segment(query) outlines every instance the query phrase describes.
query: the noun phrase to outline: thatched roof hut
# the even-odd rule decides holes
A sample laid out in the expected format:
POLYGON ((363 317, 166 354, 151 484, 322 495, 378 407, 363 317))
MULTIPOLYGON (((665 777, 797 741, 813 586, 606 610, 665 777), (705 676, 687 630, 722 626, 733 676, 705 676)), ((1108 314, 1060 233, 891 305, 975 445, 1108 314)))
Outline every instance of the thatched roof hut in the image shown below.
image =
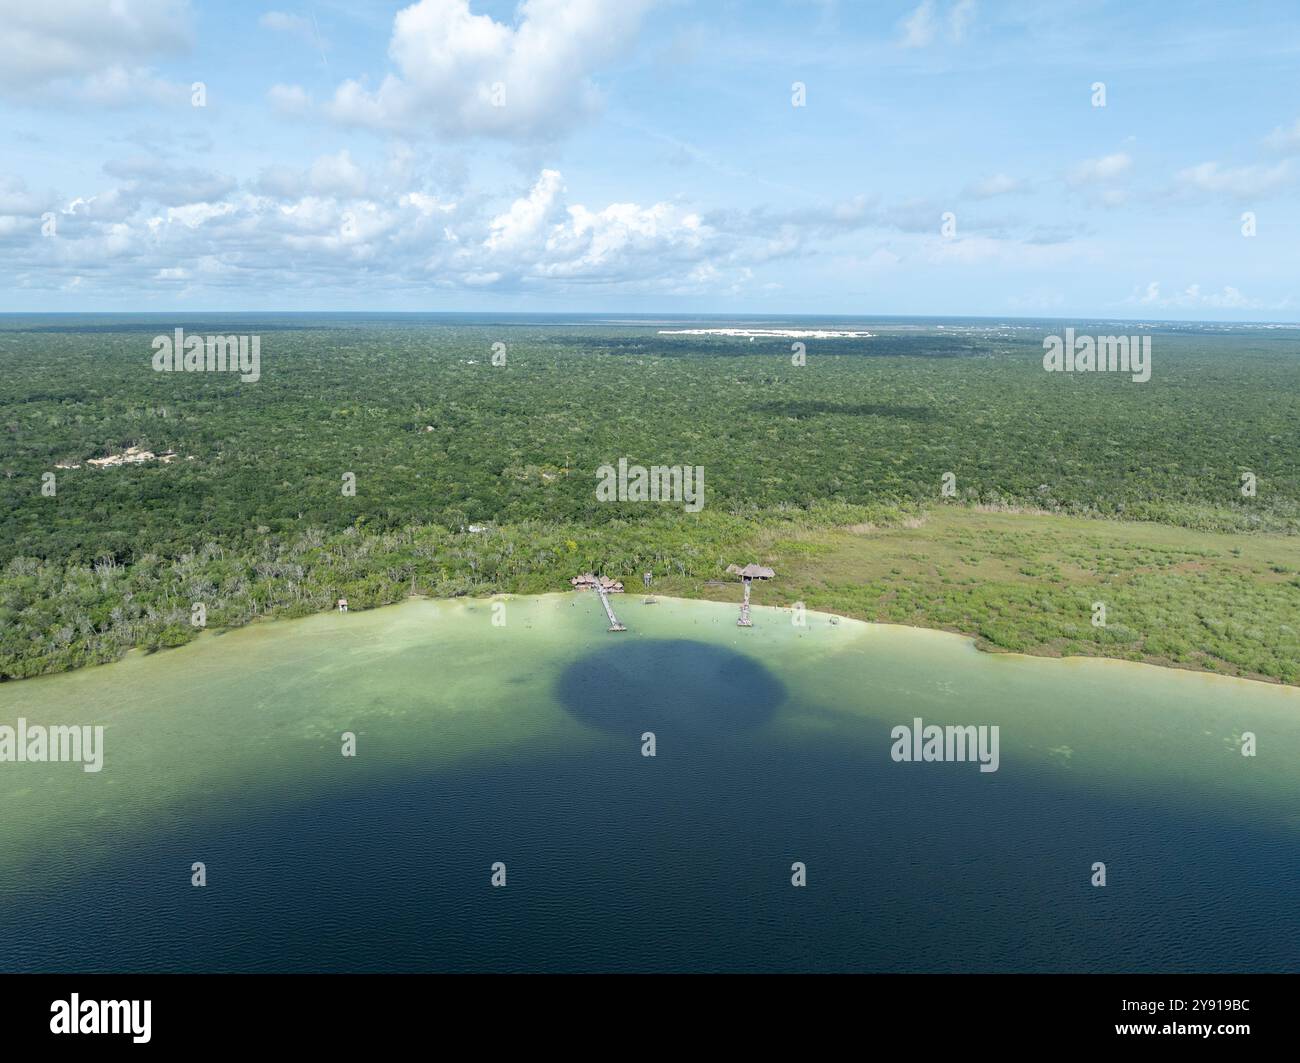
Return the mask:
POLYGON ((743 579, 760 579, 765 580, 774 578, 775 574, 773 569, 759 565, 755 563, 751 563, 742 568, 733 564, 728 566, 726 571, 739 576, 743 579))
POLYGON ((585 573, 571 579, 570 583, 576 590, 595 589, 598 585, 607 593, 620 593, 624 591, 623 583, 604 576, 598 576, 592 573, 585 573))

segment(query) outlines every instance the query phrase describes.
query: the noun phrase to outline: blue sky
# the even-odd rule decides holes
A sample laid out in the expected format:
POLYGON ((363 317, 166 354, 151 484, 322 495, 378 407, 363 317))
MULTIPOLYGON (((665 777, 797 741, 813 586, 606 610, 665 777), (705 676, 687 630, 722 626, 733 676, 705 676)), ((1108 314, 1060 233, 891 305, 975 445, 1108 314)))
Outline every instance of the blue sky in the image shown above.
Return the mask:
POLYGON ((1300 11, 1294 3, 1000 3, 988 0, 722 2, 589 0, 253 3, 168 0, 0 0, 0 310, 336 309, 902 314, 1300 321, 1300 11))

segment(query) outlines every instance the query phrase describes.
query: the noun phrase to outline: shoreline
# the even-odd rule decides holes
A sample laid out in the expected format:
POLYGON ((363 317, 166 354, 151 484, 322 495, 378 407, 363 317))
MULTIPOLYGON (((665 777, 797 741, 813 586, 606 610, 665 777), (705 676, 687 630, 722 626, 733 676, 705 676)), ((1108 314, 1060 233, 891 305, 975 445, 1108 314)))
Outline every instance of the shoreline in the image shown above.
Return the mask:
MULTIPOLYGON (((1071 515, 983 505, 939 505, 903 519, 803 525, 789 521, 707 530, 706 538, 719 555, 760 560, 779 574, 758 596, 755 606, 788 608, 798 601, 816 611, 856 621, 943 632, 971 639, 981 652, 1062 659, 1079 657, 1126 661, 1300 689, 1300 607, 1290 588, 1300 586, 1300 537, 1191 530, 1154 522, 1071 515), (1101 600, 1110 611, 1110 631, 1098 633, 1089 627, 1088 604, 1101 600), (1253 612, 1244 617, 1238 605, 1244 592, 1253 612)), ((550 562, 545 569, 506 577, 518 590, 468 584, 442 588, 432 578, 415 588, 415 574, 368 594, 356 583, 335 583, 327 600, 350 596, 356 613, 408 600, 477 600, 500 594, 568 593, 550 562)), ((170 642, 122 645, 117 656, 97 653, 74 663, 51 656, 51 669, 23 675, 21 645, 0 684, 73 671, 187 644, 195 638, 184 618, 174 624, 170 642)), ((712 575, 657 575, 654 593, 666 598, 740 603, 740 585, 711 586, 712 575)), ((264 622, 333 612, 331 605, 277 601, 273 599, 257 613, 205 628, 219 634, 264 622)), ((462 544, 464 549, 490 550, 527 541, 528 529, 503 525, 462 544)))
MULTIPOLYGON (((1057 662, 1083 668, 1123 665, 1172 673, 1184 673, 1231 684, 1247 684, 1300 693, 1300 685, 1264 678, 1226 675, 1209 669, 1093 654, 1044 654, 1019 652, 981 644, 979 637, 959 630, 871 620, 825 608, 805 607, 805 615, 867 629, 883 629, 910 636, 938 640, 960 640, 972 651, 996 659, 1057 662)), ((317 622, 338 615, 335 609, 294 617, 259 617, 241 626, 202 630, 196 638, 180 646, 150 651, 134 646, 117 660, 5 682, 0 689, 10 683, 21 684, 68 675, 92 676, 101 668, 129 663, 136 664, 157 654, 184 651, 240 632, 264 630, 272 626, 317 622)), ((370 608, 352 610, 349 615, 367 615, 406 607, 418 601, 437 605, 467 605, 502 600, 581 599, 580 591, 557 590, 538 593, 493 592, 489 594, 439 598, 417 593, 398 601, 370 608)), ((717 598, 657 592, 653 596, 659 601, 689 605, 708 604, 738 611, 739 603, 717 598)), ((764 614, 790 613, 790 606, 751 603, 751 613, 764 614)), ((640 607, 639 594, 628 594, 628 599, 640 607)))

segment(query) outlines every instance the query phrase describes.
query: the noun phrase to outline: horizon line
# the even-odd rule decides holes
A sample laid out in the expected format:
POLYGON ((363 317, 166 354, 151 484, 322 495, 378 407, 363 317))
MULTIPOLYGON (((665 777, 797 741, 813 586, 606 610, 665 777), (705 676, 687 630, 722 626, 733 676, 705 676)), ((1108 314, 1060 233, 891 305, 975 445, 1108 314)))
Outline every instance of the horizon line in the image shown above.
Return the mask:
POLYGON ((640 319, 659 318, 771 319, 776 320, 843 318, 890 321, 931 320, 974 321, 1075 321, 1197 325, 1268 325, 1300 328, 1300 321, 1283 319, 1120 317, 1088 314, 1068 315, 906 314, 827 312, 823 313, 724 312, 548 310, 425 310, 357 309, 341 310, 231 309, 204 308, 180 310, 0 310, 0 318, 51 316, 128 316, 181 318, 187 315, 252 315, 263 314, 286 315, 480 316, 555 317, 578 316, 640 319))

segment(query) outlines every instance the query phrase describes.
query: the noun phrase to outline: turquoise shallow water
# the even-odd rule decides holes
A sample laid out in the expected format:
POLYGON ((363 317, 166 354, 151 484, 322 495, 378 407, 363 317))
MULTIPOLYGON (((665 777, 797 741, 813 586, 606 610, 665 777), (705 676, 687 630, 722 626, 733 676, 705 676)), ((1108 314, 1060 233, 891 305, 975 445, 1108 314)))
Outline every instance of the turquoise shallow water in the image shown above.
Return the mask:
POLYGON ((1116 662, 988 656, 955 635, 810 617, 800 628, 786 611, 757 608, 754 629, 738 630, 732 605, 615 598, 629 632, 609 634, 596 598, 556 595, 493 602, 415 602, 380 610, 256 626, 116 665, 0 687, 0 722, 104 724, 105 769, 91 775, 70 764, 0 764, 0 970, 1291 970, 1300 960, 1300 690, 1116 662), (894 763, 890 729, 913 721, 999 726, 1000 769, 982 774, 973 763, 894 763), (190 886, 192 862, 206 863, 208 886, 190 886), (1094 861, 1107 864, 1107 887, 1089 885, 1094 861), (1255 733, 1258 756, 1240 756, 1241 733, 1255 733), (342 733, 357 734, 357 757, 340 755, 342 733), (489 885, 495 861, 507 864, 507 887, 489 885), (807 865, 807 887, 790 886, 793 862, 807 865), (657 756, 641 756, 644 732, 654 731, 657 756))

